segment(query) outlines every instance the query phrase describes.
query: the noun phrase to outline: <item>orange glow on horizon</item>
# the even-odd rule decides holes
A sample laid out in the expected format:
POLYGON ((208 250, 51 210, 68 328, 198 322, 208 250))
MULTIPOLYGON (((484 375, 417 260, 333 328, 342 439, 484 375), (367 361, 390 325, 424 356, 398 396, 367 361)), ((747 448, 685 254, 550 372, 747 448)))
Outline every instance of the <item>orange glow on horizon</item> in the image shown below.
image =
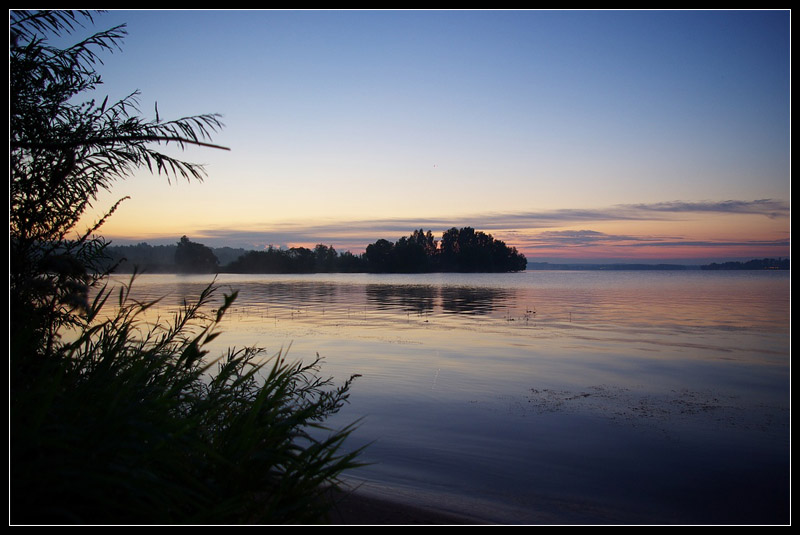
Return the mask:
MULTIPOLYGON (((155 206, 131 202, 129 207, 125 202, 98 232, 115 243, 176 243, 184 234, 194 241, 217 247, 253 249, 304 247, 311 250, 318 244, 334 247, 339 252, 363 253, 368 245, 380 239, 395 241, 417 229, 431 230, 437 242, 446 228, 469 226, 489 234, 521 252, 531 263, 539 259, 644 261, 690 261, 714 258, 790 257, 789 218, 785 215, 769 217, 760 213, 666 212, 655 211, 625 219, 626 214, 613 208, 597 211, 602 217, 577 222, 561 216, 559 211, 543 211, 525 219, 510 213, 507 226, 503 216, 488 218, 464 216, 449 218, 419 218, 417 224, 413 218, 383 220, 320 218, 299 219, 247 224, 223 223, 228 214, 218 214, 211 210, 196 212, 194 217, 187 217, 188 208, 171 212, 169 218, 155 206)), ((97 214, 87 214, 83 221, 97 220, 97 214)), ((265 214, 277 218, 276 214, 265 214)))

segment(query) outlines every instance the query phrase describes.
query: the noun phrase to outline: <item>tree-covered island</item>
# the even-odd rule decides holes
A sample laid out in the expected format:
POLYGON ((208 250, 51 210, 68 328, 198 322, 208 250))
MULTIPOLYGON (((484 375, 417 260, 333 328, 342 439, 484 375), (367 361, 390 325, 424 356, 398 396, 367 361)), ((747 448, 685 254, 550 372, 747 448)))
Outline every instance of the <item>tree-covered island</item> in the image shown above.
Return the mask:
POLYGON ((225 248, 213 249, 184 237, 174 246, 151 246, 144 243, 136 245, 108 247, 114 262, 119 264, 119 271, 129 271, 135 268, 150 272, 207 273, 213 272, 281 274, 296 273, 419 273, 444 272, 512 272, 526 270, 527 261, 524 255, 491 235, 467 226, 459 229, 453 227, 443 233, 440 241, 435 239, 431 231, 417 230, 393 242, 382 238, 368 245, 364 253, 339 252, 332 246, 317 244, 314 249, 303 247, 280 248, 272 247, 262 250, 250 250, 225 248))

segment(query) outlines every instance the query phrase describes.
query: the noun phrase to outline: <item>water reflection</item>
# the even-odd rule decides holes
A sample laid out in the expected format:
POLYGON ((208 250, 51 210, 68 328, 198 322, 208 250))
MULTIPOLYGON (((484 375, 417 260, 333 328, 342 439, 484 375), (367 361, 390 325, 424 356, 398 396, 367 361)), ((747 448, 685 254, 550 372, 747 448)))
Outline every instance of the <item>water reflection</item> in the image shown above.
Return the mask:
POLYGON ((436 287, 425 285, 370 284, 365 287, 366 300, 380 310, 396 310, 419 314, 429 314, 433 312, 439 291, 436 287))
MULTIPOLYGON (((435 323, 455 328, 519 329, 536 327, 540 337, 544 328, 569 334, 575 340, 593 336, 644 341, 649 345, 655 342, 685 346, 688 341, 702 336, 702 346, 710 342, 738 352, 743 347, 736 338, 750 333, 761 336, 757 343, 764 348, 775 349, 764 334, 774 334, 781 345, 788 330, 788 278, 773 274, 727 276, 687 272, 679 277, 670 273, 599 274, 595 273, 577 274, 565 272, 521 274, 513 279, 456 276, 375 278, 364 275, 321 278, 268 276, 249 277, 221 276, 216 282, 221 291, 211 306, 218 306, 223 292, 240 291, 234 306, 244 322, 273 318, 306 319, 318 325, 335 325, 358 318, 393 328, 398 324, 409 325, 416 316, 424 317, 429 328, 435 323)), ((161 305, 172 308, 195 300, 211 281, 209 277, 151 275, 134 283, 134 296, 144 301, 161 298, 161 305)))
POLYGON ((441 311, 445 313, 476 315, 486 315, 504 306, 512 298, 512 293, 509 289, 477 287, 455 286, 407 285, 379 284, 369 284, 365 289, 367 301, 380 310, 395 310, 420 314, 429 314, 441 311))
POLYGON ((339 292, 337 286, 333 284, 302 282, 273 282, 269 283, 247 285, 247 292, 253 295, 242 296, 247 300, 264 303, 301 303, 309 306, 334 302, 339 292))
POLYGON ((441 290, 441 297, 442 307, 445 312, 454 313, 481 315, 490 313, 504 303, 511 300, 512 293, 509 289, 478 287, 444 286, 441 290))
MULTIPOLYGON (((577 497, 589 504, 641 511, 674 507, 684 520, 731 521, 730 511, 745 511, 756 500, 785 504, 789 434, 789 274, 697 273, 526 273, 504 276, 463 275, 375 277, 366 275, 312 276, 222 276, 216 281, 222 292, 240 291, 224 325, 219 347, 272 344, 270 352, 291 344, 291 357, 324 356, 326 374, 339 378, 360 374, 350 405, 330 422, 335 427, 365 417, 352 438, 354 445, 369 444, 363 478, 389 486, 460 491, 492 503, 541 503, 542 495, 577 497), (720 474, 750 486, 720 484, 720 474), (716 505, 722 513, 712 517, 705 509, 716 505)), ((141 299, 169 296, 161 304, 192 302, 209 283, 208 277, 144 276, 133 292, 141 299)), ((783 516, 771 514, 754 518, 766 522, 783 516)))

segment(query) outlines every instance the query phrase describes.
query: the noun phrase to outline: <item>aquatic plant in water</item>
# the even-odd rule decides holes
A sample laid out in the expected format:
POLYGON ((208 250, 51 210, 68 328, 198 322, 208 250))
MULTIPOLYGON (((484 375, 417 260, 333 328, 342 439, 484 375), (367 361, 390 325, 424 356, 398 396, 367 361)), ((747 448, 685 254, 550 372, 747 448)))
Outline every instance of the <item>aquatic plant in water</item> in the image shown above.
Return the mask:
POLYGON ((215 113, 165 121, 158 114, 150 122, 138 117, 137 92, 115 103, 75 102, 80 93, 96 90, 101 81, 94 69, 100 51, 112 51, 126 32, 123 25, 97 33, 65 49, 50 46, 45 35, 63 36, 92 21, 92 11, 10 11, 10 187, 9 294, 10 522, 15 523, 280 523, 317 521, 326 510, 325 493, 343 470, 354 467, 358 451, 343 454, 339 449, 352 428, 314 432, 347 401, 351 379, 338 387, 319 377, 318 359, 309 365, 288 363, 282 354, 267 359, 258 348, 229 349, 223 357, 210 360, 207 345, 218 336, 217 327, 237 295, 227 295, 212 316, 203 313, 217 291, 212 284, 168 322, 146 323, 145 314, 155 303, 138 303, 130 297, 131 283, 112 291, 107 286, 109 270, 104 264, 107 242, 94 234, 119 203, 86 232, 76 232, 76 226, 101 191, 142 166, 171 178, 202 179, 203 167, 171 157, 152 145, 217 147, 206 141, 222 125, 215 113))
POLYGON ((150 325, 141 317, 153 304, 130 301, 130 284, 116 290, 116 312, 101 320, 99 315, 113 293, 104 287, 88 309, 87 321, 63 350, 63 356, 12 370, 17 373, 12 394, 11 520, 24 523, 288 523, 324 521, 327 505, 325 493, 343 471, 357 466, 359 450, 343 453, 340 446, 354 427, 329 431, 323 422, 347 402, 352 377, 336 388, 330 379, 319 378, 319 357, 309 365, 287 362, 283 353, 267 358, 259 348, 228 349, 222 357, 210 359, 206 347, 219 333, 217 328, 237 295, 227 295, 212 317, 204 313, 217 289, 210 285, 193 304, 187 304, 169 321, 150 325))

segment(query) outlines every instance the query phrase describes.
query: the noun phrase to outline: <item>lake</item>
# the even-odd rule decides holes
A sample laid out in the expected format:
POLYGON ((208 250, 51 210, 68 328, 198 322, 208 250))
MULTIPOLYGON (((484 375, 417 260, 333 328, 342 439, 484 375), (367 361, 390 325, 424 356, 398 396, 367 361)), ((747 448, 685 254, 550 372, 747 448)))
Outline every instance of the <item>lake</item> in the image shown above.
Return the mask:
MULTIPOLYGON (((215 281, 222 291, 240 291, 215 343, 220 347, 263 346, 269 355, 288 351, 289 359, 312 361, 317 353, 323 358, 321 375, 334 377, 338 383, 357 373, 349 403, 328 422, 337 428, 361 419, 347 446, 369 445, 360 459, 373 464, 350 472, 346 479, 368 493, 469 515, 479 521, 535 524, 662 523, 769 524, 789 522, 790 468, 790 275, 784 271, 533 271, 504 274, 373 275, 369 274, 267 275, 220 275, 215 281)), ((212 280, 211 276, 142 275, 134 283, 134 294, 143 299, 161 297, 161 313, 192 299, 212 280)))

